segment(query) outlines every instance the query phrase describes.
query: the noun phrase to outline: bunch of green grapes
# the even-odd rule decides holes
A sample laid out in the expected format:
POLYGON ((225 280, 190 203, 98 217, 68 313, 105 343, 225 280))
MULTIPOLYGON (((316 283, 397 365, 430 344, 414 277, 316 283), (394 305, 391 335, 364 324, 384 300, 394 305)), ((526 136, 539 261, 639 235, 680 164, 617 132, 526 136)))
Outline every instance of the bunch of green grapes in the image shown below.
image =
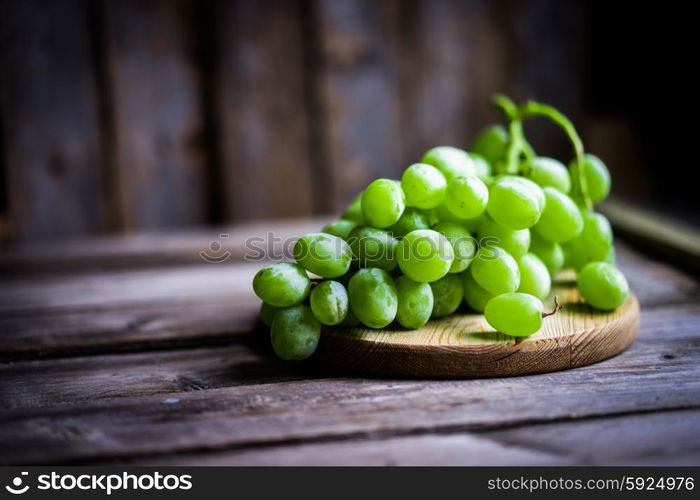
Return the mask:
POLYGON ((555 296, 555 311, 547 312, 542 302, 550 297, 554 275, 567 267, 578 272, 578 287, 584 302, 595 308, 609 311, 621 305, 629 294, 626 279, 614 265, 613 234, 608 220, 592 208, 607 197, 611 182, 607 168, 600 158, 586 153, 572 123, 555 108, 531 101, 519 106, 501 95, 493 100, 503 112, 506 124, 488 126, 475 139, 469 151, 444 145, 427 151, 418 162, 407 167, 400 180, 380 179, 373 181, 352 202, 337 220, 297 240, 293 250, 295 262, 276 263, 260 270, 253 280, 254 291, 262 300, 261 321, 270 327, 273 350, 283 359, 298 360, 310 356, 317 347, 324 326, 384 328, 393 325, 408 329, 419 329, 431 319, 452 315, 463 306, 483 315, 494 329, 511 336, 529 336, 540 330, 544 319, 560 308, 555 296), (568 164, 536 154, 524 136, 522 122, 535 115, 548 118, 564 131, 573 146, 574 158, 568 164))

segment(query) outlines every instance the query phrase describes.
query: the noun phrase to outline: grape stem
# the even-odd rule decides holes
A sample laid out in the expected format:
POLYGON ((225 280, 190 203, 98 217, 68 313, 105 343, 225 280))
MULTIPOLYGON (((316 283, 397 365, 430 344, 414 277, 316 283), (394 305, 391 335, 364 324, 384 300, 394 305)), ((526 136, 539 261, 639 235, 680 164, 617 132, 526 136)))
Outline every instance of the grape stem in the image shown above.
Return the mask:
POLYGON ((508 125, 509 141, 507 146, 504 166, 500 169, 504 172, 510 174, 518 174, 521 168, 521 164, 520 160, 523 155, 530 161, 534 156, 534 151, 525 138, 519 109, 511 99, 501 94, 497 94, 492 99, 493 104, 504 114, 508 125))
POLYGON ((542 318, 546 318, 546 317, 554 315, 557 312, 563 308, 563 307, 558 301, 558 300, 557 296, 554 296, 554 302, 555 306, 553 310, 550 312, 542 312, 542 318))
POLYGON ((584 170, 584 150, 583 143, 572 122, 562 113, 551 106, 533 101, 529 101, 518 108, 518 115, 522 118, 541 116, 549 119, 562 129, 567 136, 573 147, 577 166, 578 183, 582 198, 587 209, 591 210, 592 204, 588 191, 588 188, 584 170))

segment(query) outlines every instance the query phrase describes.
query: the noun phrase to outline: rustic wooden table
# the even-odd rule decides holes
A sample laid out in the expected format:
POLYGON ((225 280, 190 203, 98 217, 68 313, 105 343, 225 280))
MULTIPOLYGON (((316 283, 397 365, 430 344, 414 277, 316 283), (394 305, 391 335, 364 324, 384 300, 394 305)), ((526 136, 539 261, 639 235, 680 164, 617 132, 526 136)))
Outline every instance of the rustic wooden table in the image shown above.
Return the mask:
MULTIPOLYGON (((618 246, 619 263, 643 305, 640 336, 628 351, 603 363, 567 371, 515 378, 468 380, 405 380, 362 376, 306 362, 284 363, 271 356, 264 331, 256 328, 257 302, 249 283, 260 263, 243 261, 246 238, 265 235, 271 224, 258 224, 230 229, 219 253, 232 252, 224 263, 206 263, 199 254, 220 233, 202 232, 110 238, 4 250, 0 257, 0 462, 8 464, 100 463, 167 464, 700 464, 700 288, 694 279, 667 264, 647 258, 624 244, 618 246)), ((319 221, 299 221, 274 225, 275 234, 282 239, 318 227, 319 221)))

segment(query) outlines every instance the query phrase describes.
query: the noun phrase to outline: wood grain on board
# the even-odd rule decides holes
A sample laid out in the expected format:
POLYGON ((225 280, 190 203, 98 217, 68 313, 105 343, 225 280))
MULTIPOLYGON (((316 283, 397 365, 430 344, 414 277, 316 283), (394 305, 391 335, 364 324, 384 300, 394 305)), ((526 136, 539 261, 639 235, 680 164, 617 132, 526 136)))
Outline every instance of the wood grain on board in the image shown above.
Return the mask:
POLYGON ((396 48, 395 31, 398 20, 395 1, 376 2, 371 0, 352 1, 313 1, 313 14, 318 31, 316 52, 318 60, 316 90, 319 102, 321 125, 319 147, 326 160, 324 176, 328 179, 323 192, 327 209, 338 211, 373 180, 379 177, 398 178, 403 169, 400 163, 398 143, 399 125, 398 103, 395 97, 398 91, 397 65, 393 62, 396 48))
POLYGON ((135 0, 120 2, 102 1, 107 68, 114 130, 114 180, 118 203, 118 227, 124 229, 172 228, 197 224, 206 221, 206 172, 208 157, 205 148, 201 77, 197 60, 196 26, 192 22, 195 3, 188 0, 139 2, 135 0))
MULTIPOLYGON (((361 328, 327 328, 315 355, 324 362, 364 372, 415 377, 480 377, 511 376, 562 370, 594 363, 618 354, 635 340, 639 326, 639 303, 633 294, 615 311, 604 313, 586 306, 575 288, 555 285, 553 292, 561 302, 563 309, 543 320, 542 328, 530 337, 517 339, 497 332, 489 325, 481 314, 459 314, 430 321, 423 327, 413 330, 387 328, 380 330, 361 328)), ((550 299, 546 307, 553 307, 550 299)))
POLYGON ((382 438, 369 440, 355 439, 327 442, 290 444, 256 448, 247 448, 136 458, 127 461, 128 464, 149 465, 184 465, 195 463, 202 465, 263 465, 276 464, 286 466, 311 465, 389 466, 444 465, 478 466, 499 465, 531 466, 554 465, 630 465, 651 466, 659 464, 689 466, 697 465, 697 441, 688 438, 688 430, 700 426, 700 413, 697 409, 637 414, 533 425, 493 431, 467 433, 458 431, 450 433, 382 438))
POLYGON ((3 410, 0 437, 2 462, 37 463, 51 458, 57 462, 100 459, 157 454, 310 441, 458 431, 478 432, 541 423, 562 422, 654 411, 697 408, 700 382, 696 375, 699 352, 693 339, 680 348, 676 357, 663 357, 658 346, 635 354, 634 348, 608 362, 576 370, 522 377, 440 381, 349 378, 310 379, 264 384, 253 384, 96 400, 76 401, 71 404, 3 410), (680 378, 685 381, 682 388, 677 385, 680 378))
POLYGON ((0 1, 0 119, 3 135, 0 139, 0 155, 8 179, 0 179, 1 190, 7 189, 9 232, 15 240, 44 240, 98 233, 105 229, 104 180, 100 147, 100 123, 97 87, 86 3, 79 0, 52 2, 30 0, 22 2, 0 1))
MULTIPOLYGON (((0 364, 0 407, 10 409, 69 405, 81 402, 193 390, 200 390, 248 384, 262 384, 308 378, 336 379, 349 376, 351 372, 314 362, 298 363, 285 363, 272 356, 265 329, 239 331, 233 330, 218 346, 193 346, 189 349, 150 350, 93 355, 89 353, 73 357, 29 360, 0 364), (106 380, 120 380, 115 384, 105 384, 106 380)), ((643 314, 639 338, 626 353, 590 370, 622 370, 636 366, 652 369, 655 364, 661 363, 668 368, 677 367, 677 357, 686 356, 694 341, 700 307, 675 308, 664 315, 653 312, 643 314)), ((180 318, 176 316, 171 320, 176 323, 180 318)), ((172 328, 185 328, 173 324, 172 328)), ((150 328, 146 322, 143 329, 150 328)), ((121 325, 115 322, 115 329, 121 325)))
POLYGON ((494 92, 507 92, 510 87, 503 87, 503 82, 508 82, 509 54, 508 45, 509 39, 505 34, 507 26, 492 14, 498 9, 487 2, 462 2, 458 0, 435 1, 421 0, 401 3, 399 36, 399 76, 402 156, 404 167, 419 160, 425 151, 440 144, 466 148, 480 128, 499 118, 488 102, 494 92))
POLYGON ((127 235, 110 235, 74 238, 49 245, 28 242, 24 244, 0 249, 0 272, 4 278, 16 277, 20 278, 38 274, 44 276, 64 274, 83 274, 103 270, 133 269, 147 267, 160 267, 169 265, 202 263, 233 262, 244 260, 264 261, 292 257, 291 251, 294 243, 299 236, 311 232, 316 232, 332 219, 328 217, 292 218, 272 224, 268 221, 240 223, 233 226, 223 226, 217 229, 205 228, 177 232, 153 231, 127 235))
POLYGON ((311 155, 315 154, 309 140, 309 116, 306 102, 304 45, 302 29, 302 3, 297 0, 276 0, 265 2, 234 0, 217 4, 218 50, 216 83, 219 145, 221 150, 222 194, 226 219, 241 221, 279 216, 297 216, 312 213, 315 198, 312 188, 311 155))

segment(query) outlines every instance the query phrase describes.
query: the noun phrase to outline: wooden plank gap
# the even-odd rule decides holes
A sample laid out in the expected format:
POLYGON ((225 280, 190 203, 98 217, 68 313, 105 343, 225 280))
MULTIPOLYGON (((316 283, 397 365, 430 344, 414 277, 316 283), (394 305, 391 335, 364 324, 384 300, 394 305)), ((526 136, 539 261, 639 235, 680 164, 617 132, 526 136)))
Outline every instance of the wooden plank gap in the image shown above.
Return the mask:
POLYGON ((101 158, 100 167, 103 181, 101 187, 101 191, 105 200, 105 229, 111 232, 122 231, 125 227, 124 212, 121 202, 123 198, 116 159, 117 151, 115 124, 113 73, 108 61, 104 4, 98 1, 90 1, 86 5, 91 43, 91 55, 96 78, 98 118, 100 125, 100 132, 101 158))
POLYGON ((311 179, 313 195, 313 212, 319 214, 332 213, 336 208, 332 199, 332 194, 326 187, 332 183, 332 175, 329 162, 329 146, 326 133, 328 125, 323 109, 321 80, 323 59, 321 45, 320 21, 312 0, 301 0, 300 4, 301 14, 304 92, 305 105, 308 118, 308 156, 312 174, 311 179))

